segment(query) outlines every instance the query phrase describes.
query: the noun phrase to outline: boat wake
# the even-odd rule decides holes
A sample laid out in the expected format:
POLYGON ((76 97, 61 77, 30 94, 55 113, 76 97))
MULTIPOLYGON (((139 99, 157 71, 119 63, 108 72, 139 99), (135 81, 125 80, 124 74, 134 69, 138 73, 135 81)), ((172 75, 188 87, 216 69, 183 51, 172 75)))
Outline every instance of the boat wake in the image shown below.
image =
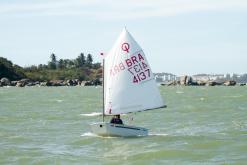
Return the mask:
POLYGON ((168 134, 162 133, 149 133, 148 136, 168 136, 168 134))
POLYGON ((105 138, 117 138, 115 137, 111 136, 113 137, 109 136, 100 136, 91 132, 87 132, 83 134, 82 133, 81 137, 92 137, 105 138))
POLYGON ((85 133, 84 133, 80 136, 85 137, 99 137, 99 136, 91 132, 87 132, 85 133))
POLYGON ((94 116, 101 116, 103 114, 99 112, 91 112, 93 113, 83 114, 79 114, 82 116, 91 116, 89 117, 94 116))

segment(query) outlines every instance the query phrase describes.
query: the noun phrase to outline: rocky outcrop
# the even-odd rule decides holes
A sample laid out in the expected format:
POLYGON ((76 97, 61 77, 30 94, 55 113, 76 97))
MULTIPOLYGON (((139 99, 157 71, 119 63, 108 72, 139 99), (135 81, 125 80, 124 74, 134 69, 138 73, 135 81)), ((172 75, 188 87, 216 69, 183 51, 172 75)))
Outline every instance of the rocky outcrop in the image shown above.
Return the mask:
POLYGON ((2 79, 1 77, 0 83, 1 85, 0 86, 10 86, 11 84, 10 80, 7 78, 3 77, 2 79))
POLYGON ((217 83, 214 81, 207 81, 205 85, 208 86, 215 86, 217 83))
POLYGON ((228 81, 224 82, 220 81, 207 80, 203 81, 200 80, 196 81, 192 79, 192 77, 186 75, 186 76, 181 77, 179 81, 172 81, 164 83, 161 83, 161 85, 167 86, 176 85, 193 86, 219 86, 223 85, 228 86, 232 86, 236 85, 236 82, 234 81, 228 81))
POLYGON ((18 87, 31 86, 33 85, 31 83, 33 82, 29 79, 22 79, 18 81, 17 80, 16 86, 18 87))
POLYGON ((18 82, 19 81, 11 81, 11 86, 16 86, 18 82))
POLYGON ((53 80, 49 81, 46 85, 48 84, 50 86, 66 86, 66 84, 64 80, 53 80))
POLYGON ((160 85, 165 86, 174 86, 180 84, 180 82, 175 80, 174 81, 170 81, 165 83, 161 83, 160 85))
POLYGON ((193 81, 192 77, 190 76, 184 75, 186 76, 183 76, 181 77, 179 83, 180 81, 180 85, 191 86, 197 86, 198 85, 197 82, 193 81))
POLYGON ((225 81, 224 84, 226 86, 235 86, 236 85, 236 81, 231 80, 229 81, 225 81))
POLYGON ((240 86, 244 86, 247 85, 247 84, 243 83, 239 83, 238 85, 240 86))
POLYGON ((197 81, 198 86, 205 86, 206 84, 206 82, 204 81, 197 81))
POLYGON ((35 86, 70 86, 93 86, 102 85, 102 80, 98 79, 93 80, 89 81, 81 81, 78 79, 60 80, 54 80, 41 82, 39 81, 33 81, 29 79, 22 79, 18 81, 10 81, 6 78, 2 78, 1 80, 0 78, 0 87, 5 86, 14 86, 18 87, 35 86))
POLYGON ((86 81, 84 85, 85 86, 94 86, 94 82, 92 81, 86 81))
MULTIPOLYGON (((93 86, 102 85, 102 79, 97 79, 89 81, 80 81, 79 79, 59 80, 54 80, 42 82, 38 81, 33 81, 29 79, 22 79, 18 81, 10 81, 9 79, 5 78, 1 78, 0 81, 0 87, 5 86, 14 86, 18 87, 35 86, 55 86, 53 87, 60 86, 93 86)), ((164 83, 161 83, 161 85, 168 86, 182 85, 189 86, 214 86, 221 85, 228 86, 232 86, 236 85, 236 82, 234 81, 216 82, 218 81, 194 81, 192 78, 192 77, 186 75, 186 76, 181 77, 178 81, 176 80, 164 83)), ((242 83, 243 84, 237 84, 241 86, 247 85, 242 83)))

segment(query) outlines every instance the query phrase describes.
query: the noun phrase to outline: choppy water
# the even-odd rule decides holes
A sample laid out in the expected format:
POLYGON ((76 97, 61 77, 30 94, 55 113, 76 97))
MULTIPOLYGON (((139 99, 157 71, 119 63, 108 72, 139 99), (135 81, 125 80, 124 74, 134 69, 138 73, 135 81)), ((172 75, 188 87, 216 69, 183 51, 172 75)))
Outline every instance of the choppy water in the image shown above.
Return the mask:
POLYGON ((26 88, 0 88, 0 164, 91 164, 138 164, 142 165, 157 164, 247 164, 247 87, 160 87, 161 92, 166 101, 168 108, 159 110, 145 112, 123 117, 126 123, 132 116, 135 121, 128 121, 135 125, 146 127, 150 129, 150 134, 148 137, 136 138, 104 138, 96 136, 90 133, 89 124, 96 121, 101 121, 101 117, 95 115, 95 113, 100 112, 102 102, 101 97, 102 88, 88 87, 30 87, 26 88))

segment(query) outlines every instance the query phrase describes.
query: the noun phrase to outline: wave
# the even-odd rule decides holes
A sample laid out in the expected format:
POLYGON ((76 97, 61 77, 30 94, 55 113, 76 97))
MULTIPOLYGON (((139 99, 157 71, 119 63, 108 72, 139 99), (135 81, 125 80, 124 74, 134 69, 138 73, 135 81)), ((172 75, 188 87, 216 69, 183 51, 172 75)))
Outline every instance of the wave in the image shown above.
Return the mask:
POLYGON ((91 116, 89 117, 94 116, 101 116, 103 114, 99 112, 91 112, 93 113, 81 114, 79 115, 84 116, 91 116))
POLYGON ((225 98, 239 98, 244 96, 242 95, 234 95, 230 96, 222 96, 225 98))

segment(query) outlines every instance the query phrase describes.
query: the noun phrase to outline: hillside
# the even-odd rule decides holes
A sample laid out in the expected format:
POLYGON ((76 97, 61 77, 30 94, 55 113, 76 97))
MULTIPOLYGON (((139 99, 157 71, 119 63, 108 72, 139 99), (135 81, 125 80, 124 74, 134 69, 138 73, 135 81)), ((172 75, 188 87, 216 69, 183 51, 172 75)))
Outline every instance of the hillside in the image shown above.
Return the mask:
POLYGON ((26 78, 26 76, 24 72, 24 69, 21 67, 17 65, 15 65, 9 60, 5 58, 1 57, 0 58, 0 78, 6 77, 7 78, 10 80, 20 80, 18 79, 26 78))
POLYGON ((63 59, 57 60, 55 54, 51 54, 51 60, 46 64, 39 64, 38 66, 34 65, 27 67, 21 67, 12 63, 11 61, 3 57, 0 57, 0 79, 4 77, 9 79, 11 81, 23 79, 25 78, 34 81, 41 81, 62 80, 77 79, 81 81, 89 81, 97 79, 99 79, 102 75, 101 63, 93 63, 92 55, 88 54, 86 58, 82 52, 76 59, 63 59))

